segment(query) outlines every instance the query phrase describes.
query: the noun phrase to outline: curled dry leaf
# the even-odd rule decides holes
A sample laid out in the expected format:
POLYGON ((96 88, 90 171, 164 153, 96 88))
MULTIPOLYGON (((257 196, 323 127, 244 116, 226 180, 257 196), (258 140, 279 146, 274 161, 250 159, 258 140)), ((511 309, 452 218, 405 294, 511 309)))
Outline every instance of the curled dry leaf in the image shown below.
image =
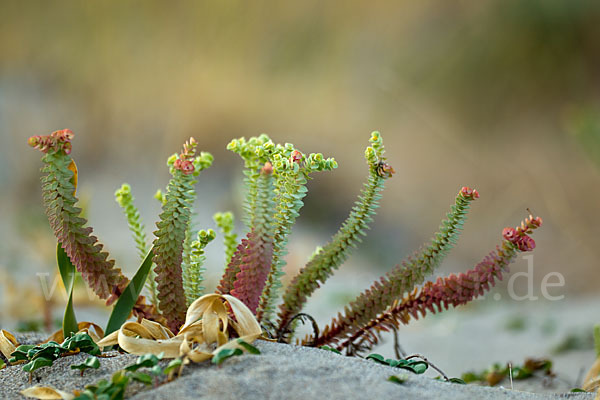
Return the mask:
POLYGON ((19 345, 19 344, 15 337, 9 332, 5 330, 0 330, 0 350, 6 359, 10 359, 11 354, 19 345))
POLYGON ((237 342, 237 338, 250 343, 260 336, 262 331, 258 322, 250 310, 239 300, 231 295, 207 294, 193 302, 187 310, 185 322, 176 336, 170 330, 155 322, 143 319, 141 323, 133 322, 127 322, 117 331, 109 335, 97 343, 101 348, 117 344, 124 350, 132 354, 141 355, 149 353, 156 354, 164 353, 164 358, 174 358, 182 356, 187 360, 194 362, 199 362, 210 359, 215 354, 224 349, 231 348, 245 349, 237 342), (238 336, 230 340, 230 327, 238 336))
MULTIPOLYGON (((102 328, 98 325, 94 323, 90 322, 78 322, 78 333, 87 333, 92 339, 96 343, 100 341, 104 336, 104 332, 102 328)), ((65 340, 62 329, 55 332, 47 339, 42 343, 46 343, 50 341, 54 341, 58 343, 62 343, 65 340)))
MULTIPOLYGON (((252 342, 261 335, 262 331, 258 322, 246 305, 232 295, 208 294, 194 301, 187 310, 185 323, 176 336, 163 325, 144 319, 141 323, 127 322, 117 331, 97 341, 103 334, 101 328, 91 323, 79 323, 79 329, 88 333, 101 348, 117 344, 124 350, 132 354, 141 355, 149 353, 157 355, 163 353, 164 358, 174 358, 182 356, 183 360, 179 368, 173 368, 172 374, 189 362, 199 362, 210 359, 224 349, 245 349, 243 344, 252 342), (229 339, 230 326, 237 336, 229 339)), ((59 399, 72 400, 75 395, 49 387, 35 386, 21 391, 24 396, 40 399, 59 399)), ((17 342, 10 333, 1 330, 0 337, 4 338, 1 343, 7 343, 16 348, 17 342)), ((58 331, 49 340, 60 341, 62 332, 58 331)))
POLYGON ((587 391, 600 390, 600 358, 598 358, 592 366, 586 376, 584 380, 584 384, 582 389, 587 391))
POLYGON ((587 381, 582 387, 582 389, 587 392, 596 392, 598 396, 597 395, 596 399, 600 399, 600 377, 595 377, 597 378, 587 381))
POLYGON ((38 386, 34 386, 29 388, 25 389, 20 392, 23 396, 38 399, 48 400, 53 399, 73 400, 75 396, 73 394, 50 387, 38 386))

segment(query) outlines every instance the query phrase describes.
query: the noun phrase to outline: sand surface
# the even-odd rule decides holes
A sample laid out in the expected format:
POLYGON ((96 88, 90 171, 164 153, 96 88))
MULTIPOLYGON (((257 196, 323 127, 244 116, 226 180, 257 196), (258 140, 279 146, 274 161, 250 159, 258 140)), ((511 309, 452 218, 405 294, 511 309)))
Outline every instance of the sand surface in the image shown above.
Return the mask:
MULTIPOLYGON (((343 356, 320 349, 257 341, 257 346, 261 351, 261 355, 245 355, 229 359, 218 367, 208 362, 187 366, 182 377, 151 390, 141 384, 132 384, 128 391, 128 397, 135 399, 302 399, 315 398, 338 399, 393 398, 416 399, 552 399, 593 399, 595 395, 583 393, 546 394, 536 394, 507 389, 454 384, 435 380, 427 375, 416 375, 410 372, 381 365, 369 360, 343 356), (386 381, 392 375, 402 376, 405 380, 402 385, 386 381)), ((82 389, 85 385, 103 378, 108 379, 113 372, 133 362, 134 356, 122 354, 112 358, 102 358, 100 369, 87 371, 83 377, 69 366, 83 361, 88 355, 82 354, 60 359, 51 367, 43 368, 35 372, 33 384, 48 385, 64 390, 82 389)), ((24 398, 17 393, 29 386, 27 373, 23 372, 20 366, 12 366, 0 371, 0 399, 24 398)))

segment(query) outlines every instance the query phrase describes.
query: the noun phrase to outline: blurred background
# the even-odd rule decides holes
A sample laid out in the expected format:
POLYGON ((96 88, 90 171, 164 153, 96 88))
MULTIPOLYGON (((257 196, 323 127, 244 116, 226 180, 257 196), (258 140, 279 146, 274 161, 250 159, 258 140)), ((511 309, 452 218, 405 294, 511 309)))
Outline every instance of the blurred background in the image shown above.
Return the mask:
MULTIPOLYGON (((44 305, 37 273, 48 273, 48 285, 55 279, 54 240, 42 209, 39 185, 40 153, 27 147, 27 137, 69 127, 75 132, 72 155, 79 165, 79 194, 94 231, 126 273, 132 274, 137 265, 134 245, 113 194, 123 181, 130 183, 150 236, 160 208, 151 195, 169 181, 165 161, 191 136, 216 157, 213 167, 201 174, 198 186, 196 228, 213 228, 212 213, 231 210, 240 216, 241 159, 224 149, 231 138, 268 133, 275 142, 292 142, 305 152, 321 152, 338 160, 339 169, 315 176, 290 242, 289 272, 300 268, 317 245, 326 242, 349 211, 367 173, 363 155, 371 130, 382 131, 389 161, 398 173, 388 183, 369 237, 333 281, 310 301, 312 309, 329 317, 374 279, 430 238, 461 186, 476 187, 480 192, 460 242, 438 273, 459 272, 475 264, 499 242, 502 228, 515 225, 528 214, 527 208, 544 219, 544 226, 535 235, 533 294, 540 296, 540 283, 548 272, 561 272, 566 285, 549 291, 573 301, 599 292, 598 241, 600 234, 600 2, 593 0, 520 0, 385 2, 326 2, 162 1, 92 2, 3 0, 0 4, 0 216, 1 323, 37 318, 44 305)), ((220 242, 208 247, 208 288, 219 278, 223 264, 220 242)), ((526 271, 527 260, 517 259, 512 271, 526 271)), ((65 300, 55 296, 58 318, 65 300)), ((496 291, 505 300, 506 287, 501 285, 496 291)), ((517 290, 527 291, 524 279, 517 290)))

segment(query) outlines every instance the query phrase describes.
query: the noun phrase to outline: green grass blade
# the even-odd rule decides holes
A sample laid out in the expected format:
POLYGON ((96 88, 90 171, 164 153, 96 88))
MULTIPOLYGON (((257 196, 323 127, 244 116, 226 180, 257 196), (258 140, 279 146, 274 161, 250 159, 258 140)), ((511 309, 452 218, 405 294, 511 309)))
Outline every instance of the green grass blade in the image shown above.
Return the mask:
POLYGON ((57 262, 62 280, 68 295, 68 301, 64 313, 62 326, 64 338, 66 338, 78 331, 78 323, 74 312, 72 296, 75 276, 76 268, 71 262, 68 256, 59 242, 57 245, 57 262))
POLYGON ((135 275, 117 301, 111 314, 105 330, 105 336, 119 329, 123 323, 127 320, 143 288, 152 265, 153 249, 151 249, 148 253, 135 275))
POLYGON ((595 347, 596 355, 599 359, 600 357, 600 324, 596 324, 594 328, 594 335, 595 347))

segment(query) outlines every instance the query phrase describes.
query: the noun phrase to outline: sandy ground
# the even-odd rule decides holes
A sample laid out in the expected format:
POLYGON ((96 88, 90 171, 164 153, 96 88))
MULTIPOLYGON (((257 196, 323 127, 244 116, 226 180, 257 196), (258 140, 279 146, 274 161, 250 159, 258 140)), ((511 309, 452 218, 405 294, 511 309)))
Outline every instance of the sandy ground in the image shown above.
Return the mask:
MULTIPOLYGON (((496 302, 492 300, 477 301, 468 306, 433 315, 428 315, 425 319, 413 321, 399 330, 399 341, 406 354, 423 354, 450 376, 460 377, 462 373, 469 371, 480 371, 496 363, 505 364, 510 362, 514 365, 522 364, 526 358, 550 358, 556 378, 549 381, 515 381, 513 388, 544 393, 566 391, 580 386, 583 376, 594 360, 593 344, 591 336, 594 322, 600 322, 600 297, 570 298, 554 302, 530 301, 525 302, 509 301, 496 302), (571 348, 558 353, 554 350, 566 341, 573 341, 571 348)), ((393 340, 391 334, 383 336, 383 342, 372 351, 388 357, 394 357, 393 340)), ((306 310, 316 316, 321 328, 331 318, 317 308, 306 310)))
MULTIPOLYGON (((410 325, 400 331, 400 341, 406 353, 423 353, 442 366, 446 373, 455 376, 470 370, 481 370, 495 363, 504 363, 522 364, 525 358, 547 358, 553 361, 553 369, 557 376, 549 385, 530 387, 531 381, 514 382, 514 387, 523 390, 533 390, 537 392, 552 392, 580 386, 582 377, 594 360, 593 344, 591 336, 593 322, 600 322, 600 298, 587 298, 553 304, 538 302, 483 305, 458 313, 448 312, 410 325), (557 348, 567 342, 572 342, 571 348, 557 353, 557 348)), ((389 339, 382 347, 375 351, 392 356, 392 346, 389 339)))
MULTIPOLYGON (((382 398, 429 399, 549 399, 593 399, 594 395, 585 393, 561 394, 535 394, 501 388, 494 388, 446 383, 363 359, 343 356, 319 349, 258 341, 257 346, 261 351, 261 355, 246 355, 226 360, 219 368, 207 362, 187 367, 183 376, 170 383, 164 384, 151 391, 139 384, 133 385, 127 393, 134 399, 257 399, 301 399, 318 398, 337 399, 382 398), (405 380, 402 384, 393 383, 386 380, 393 375, 400 376, 405 380)), ((126 355, 102 359, 100 370, 87 371, 83 378, 78 372, 69 369, 69 365, 80 362, 87 356, 77 355, 58 360, 53 367, 42 369, 35 373, 34 383, 53 386, 65 390, 71 390, 109 376, 111 372, 131 363, 134 357, 126 355)), ((12 366, 0 372, 0 398, 22 398, 17 391, 29 386, 26 375, 19 366, 12 366)))
MULTIPOLYGON (((483 398, 548 399, 559 398, 552 393, 568 393, 572 388, 580 387, 583 375, 594 360, 591 338, 593 321, 600 321, 599 298, 569 298, 555 302, 526 302, 504 301, 496 302, 492 300, 479 301, 453 311, 432 315, 403 327, 399 331, 400 344, 407 354, 422 354, 444 371, 448 376, 457 377, 468 371, 481 371, 494 363, 519 365, 528 357, 551 358, 556 376, 552 379, 538 378, 513 382, 513 389, 468 387, 431 380, 439 374, 431 369, 422 376, 409 374, 409 378, 404 385, 391 384, 385 380, 392 374, 408 374, 402 370, 395 370, 356 358, 343 357, 322 350, 258 342, 264 353, 260 356, 245 356, 227 361, 221 368, 206 364, 190 367, 180 380, 150 393, 139 394, 138 398, 167 398, 172 391, 182 398, 192 398, 192 394, 202 392, 206 398, 309 398, 317 395, 336 398, 359 398, 364 395, 373 398, 371 392, 377 390, 377 396, 404 394, 406 398, 483 398), (564 351, 556 353, 555 348, 569 341, 571 345, 564 351), (533 391, 536 395, 523 393, 533 391)), ((35 374, 34 383, 53 385, 65 389, 83 388, 84 385, 109 376, 116 369, 132 361, 132 356, 123 355, 112 359, 103 359, 101 370, 87 372, 83 379, 67 366, 81 361, 82 356, 69 357, 58 361, 52 368, 44 368, 35 374)), ((28 386, 27 375, 16 365, 0 372, 0 398, 18 398, 18 391, 28 386)), ((330 320, 331 308, 326 310, 309 304, 307 311, 316 317, 321 328, 330 320)), ((382 345, 372 350, 387 357, 394 357, 391 335, 383 337, 382 345)), ((80 309, 78 315, 82 318, 101 322, 101 316, 93 312, 88 315, 80 309)), ((511 388, 511 383, 506 380, 498 385, 511 388)), ((131 387, 133 391, 146 389, 139 385, 131 387)), ((581 396, 573 398, 593 398, 581 396)))

